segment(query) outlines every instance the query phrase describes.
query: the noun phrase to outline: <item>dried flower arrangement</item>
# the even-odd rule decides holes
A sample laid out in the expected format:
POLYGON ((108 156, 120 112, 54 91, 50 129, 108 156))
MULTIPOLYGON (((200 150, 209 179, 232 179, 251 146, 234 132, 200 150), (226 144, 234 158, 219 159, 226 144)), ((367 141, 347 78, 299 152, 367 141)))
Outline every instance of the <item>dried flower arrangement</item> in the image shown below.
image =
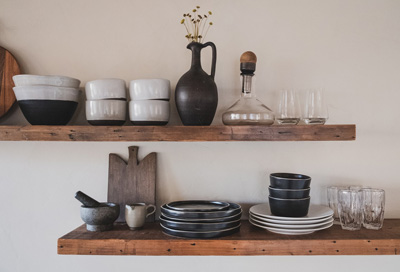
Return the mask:
POLYGON ((192 10, 192 14, 188 13, 182 15, 185 17, 181 20, 181 24, 185 26, 187 33, 185 37, 189 40, 188 41, 201 43, 202 39, 204 39, 207 34, 209 29, 213 24, 212 22, 207 23, 208 20, 212 13, 211 11, 208 11, 208 13, 203 15, 198 14, 198 10, 200 9, 200 6, 196 6, 196 8, 192 10))

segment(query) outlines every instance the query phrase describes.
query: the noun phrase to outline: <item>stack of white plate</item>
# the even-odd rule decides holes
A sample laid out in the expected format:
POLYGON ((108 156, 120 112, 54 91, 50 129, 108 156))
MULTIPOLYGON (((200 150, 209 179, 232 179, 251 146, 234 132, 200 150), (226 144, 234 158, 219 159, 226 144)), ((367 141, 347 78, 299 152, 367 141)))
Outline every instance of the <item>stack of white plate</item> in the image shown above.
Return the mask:
POLYGON ((308 234, 331 227, 333 224, 333 210, 328 207, 319 205, 310 205, 308 215, 303 217, 288 217, 276 216, 272 214, 268 203, 256 205, 251 207, 249 213, 249 220, 252 225, 262 228, 274 233, 290 235, 301 235, 308 234))

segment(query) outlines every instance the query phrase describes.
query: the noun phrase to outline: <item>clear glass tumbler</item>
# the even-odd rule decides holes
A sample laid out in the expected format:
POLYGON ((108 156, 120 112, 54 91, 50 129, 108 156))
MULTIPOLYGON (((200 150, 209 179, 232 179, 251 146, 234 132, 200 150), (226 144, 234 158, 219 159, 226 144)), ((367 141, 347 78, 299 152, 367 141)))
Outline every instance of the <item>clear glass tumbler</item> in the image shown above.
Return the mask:
POLYGON ((281 90, 280 92, 278 104, 278 111, 276 117, 278 124, 283 125, 297 125, 300 120, 300 108, 298 98, 295 91, 293 90, 281 90))
POLYGON ((381 189, 365 188, 361 190, 362 196, 362 208, 363 222, 363 226, 368 229, 378 230, 382 228, 384 219, 385 203, 385 191, 381 189))
POLYGON ((338 212, 338 190, 343 189, 348 189, 348 187, 342 186, 330 186, 326 188, 328 189, 327 190, 328 206, 333 210, 334 214, 333 213, 334 222, 338 224, 340 224, 340 222, 338 212))
POLYGON ((349 230, 360 230, 362 223, 362 211, 361 206, 362 198, 362 194, 360 190, 340 189, 338 192, 338 210, 339 218, 341 223, 342 229, 349 230))
POLYGON ((303 121, 307 124, 311 125, 316 124, 325 124, 328 118, 328 110, 325 101, 322 89, 312 89, 307 92, 306 101, 305 101, 303 117, 303 121))

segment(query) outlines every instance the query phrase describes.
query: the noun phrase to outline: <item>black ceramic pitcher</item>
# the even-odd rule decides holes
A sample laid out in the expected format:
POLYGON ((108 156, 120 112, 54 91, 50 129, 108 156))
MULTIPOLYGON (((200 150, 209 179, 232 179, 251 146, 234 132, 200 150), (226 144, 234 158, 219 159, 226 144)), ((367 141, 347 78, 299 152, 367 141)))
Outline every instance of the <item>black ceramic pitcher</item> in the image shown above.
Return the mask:
POLYGON ((210 125, 214 117, 218 102, 218 98, 217 87, 214 81, 216 62, 216 48, 213 42, 202 43, 192 42, 186 47, 192 51, 192 61, 190 70, 181 77, 177 84, 175 92, 175 99, 178 112, 183 124, 190 126, 201 126, 210 125), (210 45, 212 49, 212 60, 211 75, 209 75, 201 68, 201 50, 210 45))

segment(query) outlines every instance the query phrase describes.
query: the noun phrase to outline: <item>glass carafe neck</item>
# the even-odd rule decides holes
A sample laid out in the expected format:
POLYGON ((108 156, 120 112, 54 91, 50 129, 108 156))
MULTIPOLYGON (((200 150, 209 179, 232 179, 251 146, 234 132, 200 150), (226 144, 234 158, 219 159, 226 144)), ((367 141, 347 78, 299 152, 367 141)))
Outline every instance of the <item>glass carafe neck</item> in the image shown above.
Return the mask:
POLYGON ((242 92, 241 96, 244 97, 251 97, 255 96, 255 92, 253 84, 253 80, 254 74, 241 74, 242 90, 242 92))

